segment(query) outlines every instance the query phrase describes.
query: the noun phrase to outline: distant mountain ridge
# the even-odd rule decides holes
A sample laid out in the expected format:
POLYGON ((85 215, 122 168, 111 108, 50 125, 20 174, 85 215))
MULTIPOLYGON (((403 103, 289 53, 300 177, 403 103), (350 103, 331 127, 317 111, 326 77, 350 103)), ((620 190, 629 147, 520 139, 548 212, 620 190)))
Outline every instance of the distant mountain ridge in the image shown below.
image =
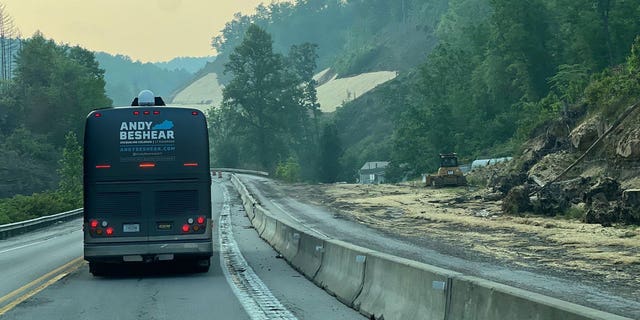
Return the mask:
MULTIPOLYGON (((129 105, 134 97, 143 89, 148 89, 154 92, 157 96, 168 97, 172 96, 177 89, 185 83, 192 79, 193 75, 185 69, 195 67, 196 60, 177 58, 167 62, 163 68, 154 63, 144 63, 137 61, 133 61, 130 57, 122 55, 113 55, 98 51, 95 55, 100 67, 105 70, 105 77, 106 84, 105 89, 107 94, 113 101, 113 105, 129 105), (178 67, 178 69, 170 70, 173 67, 178 67), (180 67, 182 61, 184 64, 180 67)), ((206 61, 196 62, 205 65, 206 61)))
POLYGON ((203 68, 206 64, 215 60, 215 56, 208 56, 204 57, 178 57, 168 61, 164 62, 158 62, 152 63, 160 68, 172 71, 184 70, 192 74, 196 73, 203 68))

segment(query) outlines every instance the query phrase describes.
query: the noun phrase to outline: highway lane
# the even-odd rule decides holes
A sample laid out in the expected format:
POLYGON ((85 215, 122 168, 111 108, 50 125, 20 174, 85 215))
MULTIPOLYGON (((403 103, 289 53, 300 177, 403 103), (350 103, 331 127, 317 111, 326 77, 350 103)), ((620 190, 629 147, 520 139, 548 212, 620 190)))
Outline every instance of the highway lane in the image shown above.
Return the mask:
POLYGON ((489 261, 475 253, 458 247, 454 244, 446 244, 430 241, 428 235, 420 239, 410 239, 383 232, 344 218, 326 208, 299 201, 268 178, 248 175, 237 175, 261 204, 277 217, 295 225, 301 226, 312 232, 390 254, 502 283, 601 310, 633 318, 640 314, 640 301, 638 296, 623 295, 608 288, 606 282, 598 285, 589 282, 589 279, 567 278, 539 270, 525 269, 504 265, 494 261, 489 261))
MULTIPOLYGON (((277 253, 259 238, 242 209, 238 196, 228 180, 215 179, 212 190, 213 218, 218 227, 226 207, 231 233, 239 250, 260 283, 261 292, 253 292, 247 296, 242 296, 231 280, 225 274, 246 274, 245 270, 226 270, 225 260, 216 254, 212 259, 211 269, 208 273, 194 274, 187 268, 171 264, 163 265, 140 265, 118 270, 108 277, 92 277, 85 262, 67 275, 61 272, 61 279, 52 278, 51 283, 2 315, 0 319, 177 319, 261 319, 261 313, 247 307, 247 300, 262 300, 269 294, 292 315, 292 319, 364 319, 361 315, 345 306, 301 276, 282 259, 277 258, 277 253)), ((30 274, 31 265, 48 265, 31 277, 20 277, 10 280, 3 276, 0 285, 2 297, 19 287, 82 254, 82 237, 77 220, 65 227, 60 226, 35 232, 31 238, 17 237, 1 245, 0 264, 12 274, 30 274), (14 270, 14 265, 26 270, 14 270)), ((219 231, 213 233, 216 253, 221 250, 219 231)), ((22 293, 0 304, 0 308, 23 294, 22 293)))
POLYGON ((0 277, 0 297, 3 297, 74 259, 82 256, 82 233, 81 229, 82 219, 77 219, 63 223, 60 223, 45 229, 34 231, 14 237, 0 241, 0 269, 3 273, 0 277))

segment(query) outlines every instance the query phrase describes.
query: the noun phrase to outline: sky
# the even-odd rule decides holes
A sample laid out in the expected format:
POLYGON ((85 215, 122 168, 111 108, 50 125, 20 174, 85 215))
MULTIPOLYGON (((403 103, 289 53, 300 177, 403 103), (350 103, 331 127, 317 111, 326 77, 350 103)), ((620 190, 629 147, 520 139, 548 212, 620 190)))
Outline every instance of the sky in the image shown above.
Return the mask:
POLYGON ((53 39, 59 43, 80 46, 93 51, 102 51, 113 54, 122 54, 143 62, 152 62, 167 61, 178 56, 208 56, 216 53, 211 46, 211 39, 219 33, 236 12, 253 13, 256 6, 261 3, 271 3, 271 0, 90 0, 0 0, 0 4, 5 4, 5 14, 10 16, 24 37, 29 37, 39 30, 47 38, 53 39))

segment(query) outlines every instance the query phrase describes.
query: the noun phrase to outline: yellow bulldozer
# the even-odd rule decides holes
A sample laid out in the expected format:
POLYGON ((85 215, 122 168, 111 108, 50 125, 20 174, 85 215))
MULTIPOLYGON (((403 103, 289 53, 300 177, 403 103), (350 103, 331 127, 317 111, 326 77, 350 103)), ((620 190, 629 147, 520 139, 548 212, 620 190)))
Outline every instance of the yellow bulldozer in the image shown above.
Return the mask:
POLYGON ((467 186, 467 181, 459 167, 456 153, 449 153, 447 154, 440 154, 440 166, 436 175, 427 175, 425 181, 427 186, 431 186, 435 188, 447 186, 467 186))

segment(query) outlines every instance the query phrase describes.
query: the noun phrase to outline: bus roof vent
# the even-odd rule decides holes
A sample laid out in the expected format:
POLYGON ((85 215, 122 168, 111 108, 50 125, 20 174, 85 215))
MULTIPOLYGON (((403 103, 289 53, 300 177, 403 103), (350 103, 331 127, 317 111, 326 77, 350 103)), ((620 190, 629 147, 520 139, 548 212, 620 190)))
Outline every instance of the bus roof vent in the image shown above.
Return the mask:
POLYGON ((165 106, 165 104, 162 98, 160 97, 155 97, 154 93, 152 91, 148 90, 142 90, 138 95, 133 101, 131 105, 132 106, 165 106))

